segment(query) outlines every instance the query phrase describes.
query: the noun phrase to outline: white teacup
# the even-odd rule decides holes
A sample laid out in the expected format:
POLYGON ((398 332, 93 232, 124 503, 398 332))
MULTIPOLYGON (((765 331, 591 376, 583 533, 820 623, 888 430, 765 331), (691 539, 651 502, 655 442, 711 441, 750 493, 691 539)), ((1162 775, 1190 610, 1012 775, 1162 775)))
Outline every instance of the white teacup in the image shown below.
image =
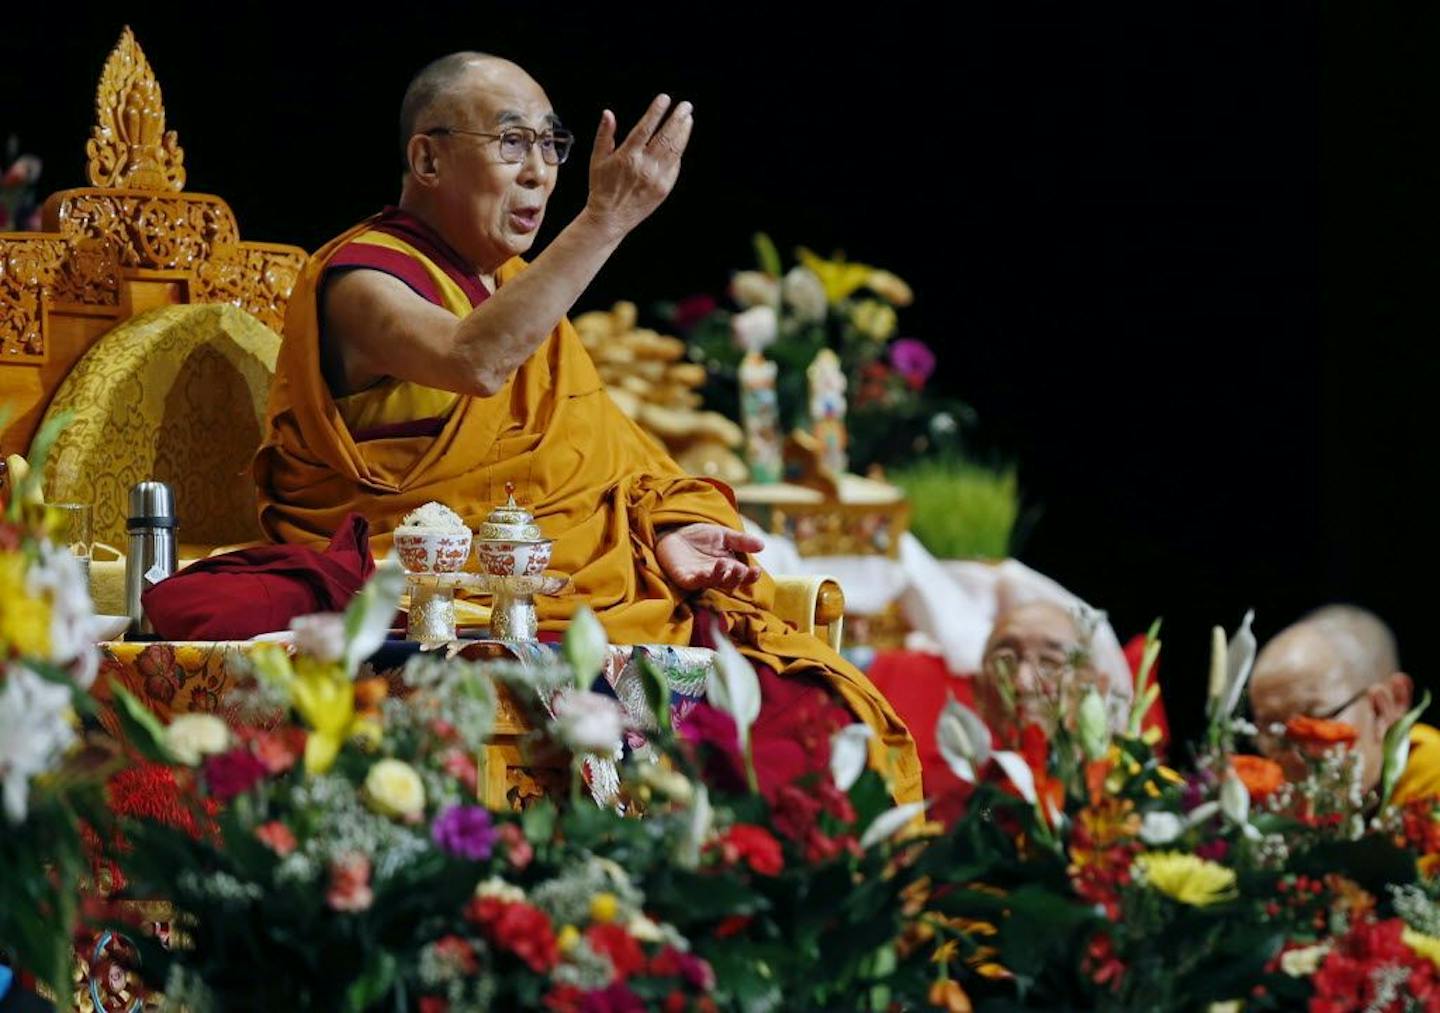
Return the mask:
POLYGON ((468 530, 407 527, 399 527, 393 533, 394 544, 405 570, 414 573, 437 572, 441 573, 458 572, 463 568, 469 556, 473 534, 468 530))
POLYGON ((528 540, 478 539, 475 543, 476 554, 481 570, 493 576, 540 576, 550 562, 554 542, 548 539, 528 540))

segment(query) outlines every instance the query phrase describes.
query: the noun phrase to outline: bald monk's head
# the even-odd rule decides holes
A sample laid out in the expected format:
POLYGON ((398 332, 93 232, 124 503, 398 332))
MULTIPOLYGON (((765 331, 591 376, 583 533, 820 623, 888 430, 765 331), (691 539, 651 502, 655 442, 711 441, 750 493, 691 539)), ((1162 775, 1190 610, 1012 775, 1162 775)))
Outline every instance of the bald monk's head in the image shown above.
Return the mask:
POLYGON ((487 276, 512 257, 526 253, 532 246, 571 140, 541 86, 516 63, 482 53, 462 52, 439 58, 419 72, 406 91, 400 114, 401 145, 406 168, 400 204, 438 230, 458 252, 487 276))
POLYGON ((1053 602, 1035 601, 1008 608, 998 616, 988 640, 976 684, 975 700, 981 716, 1002 740, 1009 740, 1022 724, 1038 724, 1049 733, 1058 715, 1069 719, 1086 689, 1093 684, 1111 705, 1112 715, 1122 710, 1128 687, 1112 686, 1110 677, 1082 660, 1077 667, 1074 662, 1083 654, 1084 634, 1073 611, 1053 602))
POLYGON ((1413 688, 1410 678, 1400 671, 1394 637, 1386 625, 1369 611, 1350 606, 1331 606, 1321 609, 1277 634, 1258 655, 1248 692, 1262 750, 1291 766, 1292 776, 1301 773, 1299 761, 1271 731, 1274 726, 1301 715, 1334 719, 1355 727, 1358 736, 1355 748, 1362 757, 1362 784, 1367 791, 1377 785, 1382 768, 1384 734, 1410 707, 1413 688))

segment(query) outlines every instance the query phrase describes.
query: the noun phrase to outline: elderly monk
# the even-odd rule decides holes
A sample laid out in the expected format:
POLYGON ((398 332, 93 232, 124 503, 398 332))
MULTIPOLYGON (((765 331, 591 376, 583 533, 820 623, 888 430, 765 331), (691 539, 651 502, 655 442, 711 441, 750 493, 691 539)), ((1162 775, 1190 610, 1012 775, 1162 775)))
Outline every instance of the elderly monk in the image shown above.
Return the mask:
POLYGON ((693 107, 660 94, 622 140, 612 111, 603 112, 590 156, 588 202, 530 264, 526 259, 573 141, 540 85, 513 62, 477 53, 457 53, 431 63, 410 83, 401 108, 400 137, 406 169, 399 204, 344 232, 311 257, 292 294, 268 412, 268 435, 255 461, 262 529, 275 541, 322 543, 352 509, 367 517, 381 549, 405 512, 436 499, 478 524, 511 484, 554 545, 552 567, 571 576, 577 594, 538 601, 542 630, 560 630, 580 600, 589 602, 615 643, 705 643, 712 616, 760 669, 767 721, 778 740, 788 735, 781 712, 814 714, 813 696, 822 690, 834 720, 861 719, 873 728, 872 757, 901 801, 919 798, 920 778, 913 742, 893 710, 862 674, 813 637, 798 634, 772 613, 774 583, 747 557, 761 542, 741 532, 732 496, 724 486, 686 474, 614 405, 565 315, 627 234, 656 209, 673 188, 693 125, 693 107))
MULTIPOLYGON (((1353 727, 1357 735, 1354 748, 1361 758, 1362 787, 1368 791, 1377 787, 1383 767, 1383 745, 1386 731, 1412 707, 1413 684, 1409 676, 1400 671, 1395 639, 1388 627, 1376 615, 1355 606, 1336 605, 1322 608, 1277 634, 1258 654, 1248 691, 1261 750, 1293 768, 1298 760, 1274 730, 1288 720, 1301 715, 1343 722, 1353 727)), ((1411 731, 1409 760, 1392 796, 1395 803, 1440 793, 1440 731, 1418 723, 1411 731)))
POLYGON ((1077 613, 1051 601, 1033 601, 1015 606, 999 616, 987 642, 980 672, 976 675, 975 696, 977 710, 1000 742, 1014 744, 1023 725, 1035 724, 1049 732, 1062 715, 1071 715, 1088 688, 1094 686, 1106 701, 1113 728, 1119 728, 1129 713, 1131 685, 1092 665, 1085 648, 1086 638, 1077 613))

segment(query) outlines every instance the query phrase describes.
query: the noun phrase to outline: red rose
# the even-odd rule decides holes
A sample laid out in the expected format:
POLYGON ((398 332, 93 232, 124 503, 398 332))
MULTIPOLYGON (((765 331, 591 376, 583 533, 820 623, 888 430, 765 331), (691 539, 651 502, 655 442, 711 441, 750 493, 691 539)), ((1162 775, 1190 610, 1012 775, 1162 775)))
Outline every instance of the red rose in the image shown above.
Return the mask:
POLYGON ((717 924, 713 932, 716 938, 728 938, 738 935, 748 927, 752 919, 750 915, 732 915, 724 918, 717 924))
POLYGON ((465 917, 481 926, 485 935, 492 943, 517 955, 535 972, 544 973, 558 964, 559 955, 551 921, 545 913, 525 902, 506 902, 493 897, 476 897, 466 905, 465 917))
POLYGON ((445 998, 436 996, 423 996, 419 998, 418 1005, 419 1013, 448 1013, 448 1002, 445 998))
POLYGON ((646 957, 638 942, 624 927, 611 923, 591 924, 585 933, 585 938, 593 950, 609 957, 619 979, 623 980, 640 971, 646 966, 646 957))
POLYGON ((794 841, 803 841, 817 820, 821 810, 821 803, 812 792, 793 784, 783 785, 776 793, 772 809, 772 821, 777 830, 786 837, 794 841))
POLYGON ((755 873, 767 876, 777 876, 785 865, 779 841, 764 827, 745 824, 737 824, 729 829, 722 839, 721 846, 727 857, 733 852, 734 860, 744 860, 755 873))
POLYGON ((542 1004, 549 1013, 580 1013, 585 994, 576 986, 568 984, 557 984, 542 998, 542 1004))
POLYGON ((224 803, 245 792, 265 778, 268 772, 266 766, 247 748, 242 746, 207 758, 204 764, 204 776, 210 795, 218 801, 224 803))

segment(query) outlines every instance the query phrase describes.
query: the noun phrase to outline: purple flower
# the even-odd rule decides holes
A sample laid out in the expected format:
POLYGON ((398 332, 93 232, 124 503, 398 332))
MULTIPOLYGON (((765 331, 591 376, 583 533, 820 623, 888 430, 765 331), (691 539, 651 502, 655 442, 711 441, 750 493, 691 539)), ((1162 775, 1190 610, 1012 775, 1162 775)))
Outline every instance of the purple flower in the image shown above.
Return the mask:
POLYGON ((889 350, 890 363, 896 371, 913 384, 923 385, 933 372, 936 364, 935 354, 922 341, 912 338, 901 338, 892 343, 889 350))
POLYGON ((646 1008, 644 1002, 622 981, 616 981, 603 990, 593 990, 585 993, 581 1002, 581 1013, 642 1013, 646 1008))
POLYGON ((710 964, 705 960, 687 952, 678 952, 677 956, 682 976, 691 987, 707 992, 713 989, 715 985, 715 976, 710 964))
POLYGON ((490 856, 499 835, 493 824, 489 811, 481 806, 451 806, 439 814, 432 827, 432 837, 439 848, 446 853, 475 861, 483 860, 490 856))

